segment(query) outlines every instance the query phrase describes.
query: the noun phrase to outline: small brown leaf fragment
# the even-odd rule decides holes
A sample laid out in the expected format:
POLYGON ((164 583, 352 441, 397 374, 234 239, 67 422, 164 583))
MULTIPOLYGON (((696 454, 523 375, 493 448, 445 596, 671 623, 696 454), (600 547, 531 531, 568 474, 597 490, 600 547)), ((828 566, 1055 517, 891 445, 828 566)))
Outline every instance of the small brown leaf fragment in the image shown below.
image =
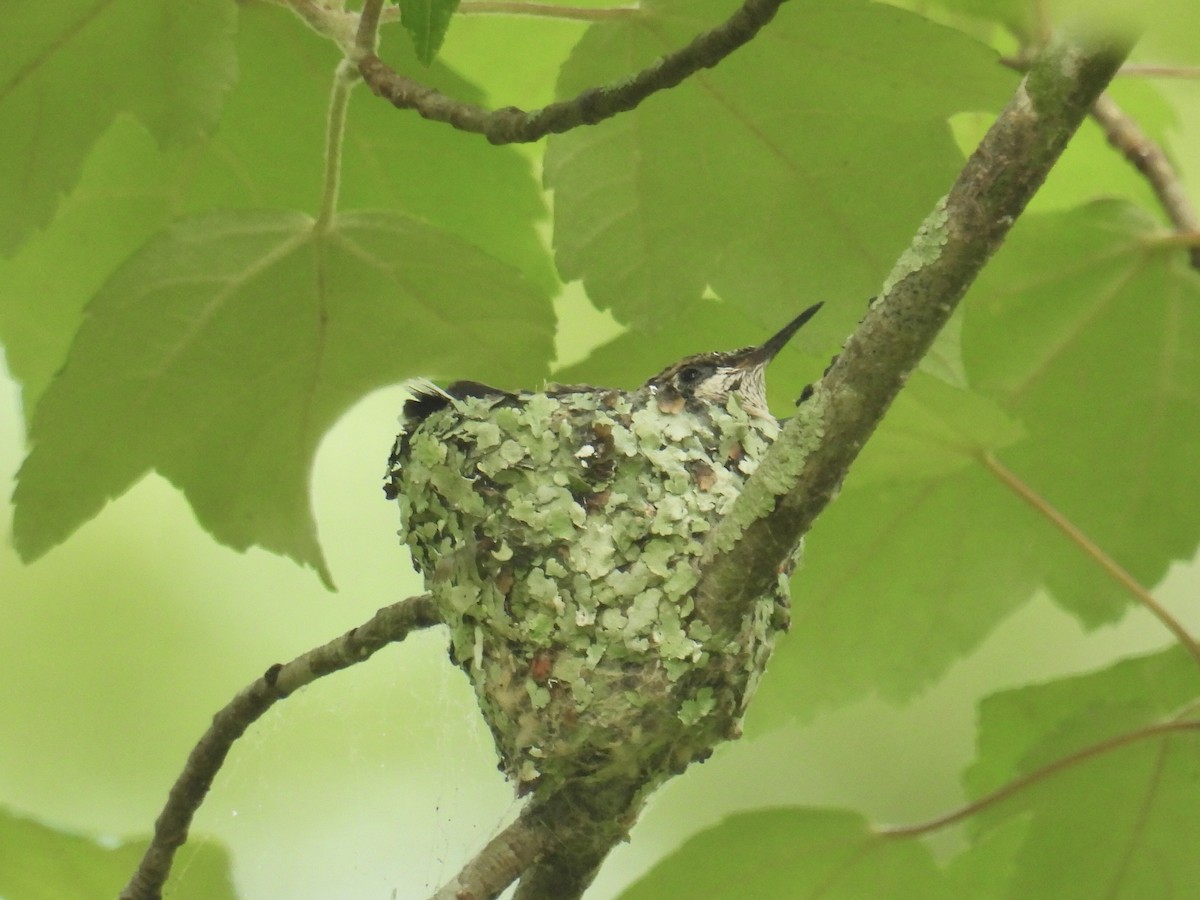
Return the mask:
POLYGON ((657 406, 662 413, 672 415, 677 414, 683 411, 686 404, 685 399, 678 391, 667 389, 660 392, 657 397, 657 406))
POLYGON ((607 505, 611 497, 611 489, 605 489, 588 495, 584 499, 584 504, 585 508, 589 513, 603 510, 607 505))
POLYGON ((534 656, 530 663, 529 672, 531 679, 538 684, 544 684, 549 678, 553 667, 554 657, 550 652, 543 651, 534 656))
POLYGON ((694 481, 699 490, 707 492, 714 486, 716 479, 714 470, 704 462, 698 460, 692 462, 689 467, 694 481))
POLYGON ((614 444, 612 436, 612 425, 608 423, 597 422, 592 425, 593 438, 592 442, 595 448, 597 458, 603 458, 611 455, 614 449, 614 444))
POLYGON ((499 570, 493 580, 493 582, 498 591, 503 595, 507 595, 511 589, 514 582, 514 576, 513 572, 510 568, 506 567, 499 570))
POLYGON ((740 442, 736 442, 731 445, 727 454, 727 461, 730 463, 736 463, 740 461, 744 455, 744 449, 740 442))

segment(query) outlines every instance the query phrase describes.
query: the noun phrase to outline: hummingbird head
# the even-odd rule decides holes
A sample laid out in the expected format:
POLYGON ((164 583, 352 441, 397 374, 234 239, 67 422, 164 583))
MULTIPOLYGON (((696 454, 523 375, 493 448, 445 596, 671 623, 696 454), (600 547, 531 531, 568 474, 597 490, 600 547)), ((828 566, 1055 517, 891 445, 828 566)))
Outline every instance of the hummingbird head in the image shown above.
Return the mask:
POLYGON ((687 357, 668 367, 647 381, 644 386, 653 390, 675 394, 685 401, 694 399, 705 403, 724 404, 731 395, 736 395, 740 404, 749 414, 763 418, 772 418, 766 401, 765 370, 771 361, 793 336, 823 305, 819 303, 807 309, 762 344, 731 351, 702 353, 687 357))

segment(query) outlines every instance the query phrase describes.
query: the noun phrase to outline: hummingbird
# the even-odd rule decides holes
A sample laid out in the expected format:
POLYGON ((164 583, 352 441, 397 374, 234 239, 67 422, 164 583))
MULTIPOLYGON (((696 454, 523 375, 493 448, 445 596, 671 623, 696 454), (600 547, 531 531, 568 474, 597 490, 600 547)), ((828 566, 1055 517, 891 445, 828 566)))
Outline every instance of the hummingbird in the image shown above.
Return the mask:
MULTIPOLYGON (((663 369, 644 383, 641 389, 650 393, 687 402, 723 404, 732 395, 737 395, 742 406, 750 415, 772 419, 766 400, 765 371, 768 365, 799 329, 819 311, 823 304, 818 303, 809 307, 763 344, 730 351, 714 351, 691 355, 663 369)), ((518 394, 474 381, 464 380, 453 382, 445 390, 427 380, 421 379, 408 383, 414 397, 405 403, 402 419, 406 434, 434 412, 467 398, 517 398, 518 394)), ((589 385, 552 384, 547 385, 547 393, 554 395, 573 392, 603 390, 589 385)), ((403 434, 394 446, 389 463, 389 473, 398 461, 403 434)), ((391 489, 386 489, 388 499, 394 499, 391 489)))
POLYGON ((389 456, 384 492, 400 506, 400 534, 450 630, 450 658, 467 674, 495 741, 501 766, 521 795, 578 778, 631 778, 648 790, 739 733, 740 719, 767 662, 775 635, 789 624, 788 574, 755 604, 735 634, 718 634, 697 615, 693 596, 705 534, 726 514, 780 429, 767 404, 764 371, 821 304, 806 309, 762 344, 730 351, 695 354, 666 367, 631 392, 594 386, 549 384, 541 391, 509 391, 472 381, 457 381, 444 388, 421 380, 403 408, 403 428, 389 456))

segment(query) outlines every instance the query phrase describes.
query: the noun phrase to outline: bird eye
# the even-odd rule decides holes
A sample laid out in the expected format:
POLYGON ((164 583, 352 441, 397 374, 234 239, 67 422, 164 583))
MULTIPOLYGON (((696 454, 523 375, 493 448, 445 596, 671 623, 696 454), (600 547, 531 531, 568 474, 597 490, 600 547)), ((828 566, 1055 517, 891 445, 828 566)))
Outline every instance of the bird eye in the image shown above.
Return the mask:
POLYGON ((699 367, 693 366, 689 366, 682 369, 678 375, 679 381, 684 384, 693 384, 701 378, 703 373, 699 367))

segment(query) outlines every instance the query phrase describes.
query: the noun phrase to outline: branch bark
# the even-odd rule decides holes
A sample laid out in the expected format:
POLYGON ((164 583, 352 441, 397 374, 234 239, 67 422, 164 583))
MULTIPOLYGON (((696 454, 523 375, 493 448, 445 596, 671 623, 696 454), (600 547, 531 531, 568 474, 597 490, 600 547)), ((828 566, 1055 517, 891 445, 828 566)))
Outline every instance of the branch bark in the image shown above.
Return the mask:
POLYGON ((275 703, 316 679, 364 661, 385 645, 404 639, 410 632, 440 623, 430 595, 419 595, 381 609, 370 620, 322 646, 312 649, 286 664, 272 666, 215 715, 207 731, 193 749, 156 822, 153 838, 132 878, 120 894, 120 900, 160 900, 177 849, 186 841, 190 824, 234 742, 275 703))
POLYGON ((625 838, 646 798, 643 782, 636 776, 627 779, 583 780, 568 783, 546 795, 534 794, 515 822, 498 835, 453 878, 434 895, 430 900, 489 900, 498 896, 519 877, 520 881, 513 900, 567 900, 581 896, 612 847, 625 838))
POLYGON ((583 91, 574 98, 531 111, 509 106, 493 111, 462 102, 394 71, 373 52, 374 34, 358 33, 359 71, 372 91, 398 108, 411 109, 426 119, 447 123, 461 130, 483 134, 494 144, 530 142, 583 125, 591 125, 632 109, 656 92, 676 86, 699 69, 712 67, 749 41, 773 18, 784 0, 747 0, 726 22, 697 36, 685 47, 662 58, 627 79, 583 91))
MULTIPOLYGON (((1181 234, 1194 234, 1200 231, 1200 220, 1175 169, 1161 146, 1142 130, 1134 119, 1124 112, 1108 94, 1104 93, 1097 98, 1091 111, 1092 117, 1103 130, 1110 145, 1119 151, 1147 180, 1176 231, 1181 234)), ((1200 270, 1200 247, 1192 246, 1189 251, 1191 265, 1200 270)))
POLYGON ((800 538, 838 491, 850 465, 987 260, 996 250, 1132 47, 1130 35, 1073 38, 1064 34, 1051 41, 1034 61, 1015 94, 968 161, 948 195, 937 202, 843 350, 787 426, 727 517, 710 535, 697 592, 697 608, 713 628, 731 633, 751 599, 765 591, 800 538))

